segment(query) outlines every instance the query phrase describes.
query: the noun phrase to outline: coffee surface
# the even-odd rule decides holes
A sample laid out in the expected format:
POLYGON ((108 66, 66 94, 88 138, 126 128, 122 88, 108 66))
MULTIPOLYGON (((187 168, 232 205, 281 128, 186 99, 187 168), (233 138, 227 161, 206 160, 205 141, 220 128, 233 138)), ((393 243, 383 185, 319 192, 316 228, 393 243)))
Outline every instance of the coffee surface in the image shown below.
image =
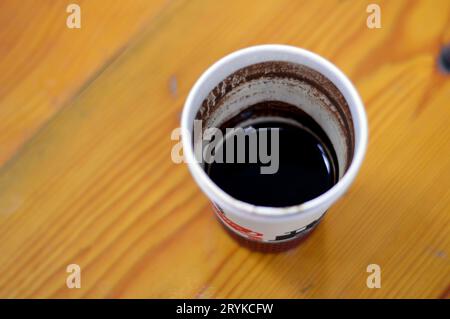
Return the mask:
MULTIPOLYGON (((235 139, 234 148, 235 159, 233 163, 227 162, 206 164, 205 170, 212 180, 222 189, 234 198, 259 206, 276 207, 283 207, 301 204, 318 196, 330 189, 337 181, 338 176, 336 155, 329 139, 319 125, 307 113, 301 112, 295 115, 295 121, 287 122, 275 117, 260 118, 253 124, 247 124, 243 126, 245 132, 250 131, 257 135, 259 143, 262 131, 269 129, 267 144, 267 152, 274 161, 275 149, 271 146, 270 129, 278 129, 278 170, 272 174, 261 174, 261 167, 270 166, 267 162, 262 162, 259 155, 256 163, 249 163, 250 142, 247 138, 245 145, 245 163, 237 163, 237 143, 235 139)), ((268 110, 278 103, 268 101, 248 108, 247 114, 254 115, 257 110, 268 110)), ((226 122, 221 129, 224 133, 226 128, 233 127, 242 119, 242 114, 226 122)), ((226 135, 223 143, 216 148, 224 154, 225 160, 227 152, 227 139, 235 137, 226 135)))

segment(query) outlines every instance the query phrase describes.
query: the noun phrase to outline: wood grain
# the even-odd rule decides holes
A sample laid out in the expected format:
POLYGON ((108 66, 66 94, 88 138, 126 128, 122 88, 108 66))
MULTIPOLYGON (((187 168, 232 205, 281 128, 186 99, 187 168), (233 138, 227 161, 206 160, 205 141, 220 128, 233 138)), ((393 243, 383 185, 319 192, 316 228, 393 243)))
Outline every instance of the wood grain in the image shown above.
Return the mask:
POLYGON ((1 57, 0 66, 0 115, 2 122, 0 129, 0 164, 5 162, 55 114, 95 78, 97 74, 121 53, 140 31, 164 6, 164 0, 154 0, 150 2, 143 0, 135 0, 125 6, 120 0, 102 1, 76 1, 82 8, 82 28, 75 30, 66 27, 66 8, 71 1, 33 0, 29 1, 1 1, 0 6, 0 50, 1 57))
POLYGON ((0 172, 0 297, 136 297, 140 298, 157 297, 266 297, 449 298, 450 272, 450 76, 439 73, 435 62, 441 46, 450 42, 450 1, 379 1, 382 11, 382 29, 367 29, 367 1, 228 1, 112 2, 108 1, 80 2, 84 18, 80 35, 59 26, 65 21, 64 2, 1 1, 0 11, 0 51, 0 114, 3 124, 0 129, 1 165, 0 172), (170 132, 179 125, 179 114, 188 91, 203 70, 220 57, 239 48, 262 43, 286 43, 310 49, 333 61, 350 77, 360 91, 368 113, 370 129, 368 153, 360 174, 349 191, 329 212, 314 234, 298 248, 281 254, 260 254, 238 246, 218 225, 207 200, 190 177, 186 167, 172 163, 170 132), (366 288, 366 266, 374 262, 382 267, 382 289, 366 288), (66 267, 73 262, 82 268, 82 289, 66 288, 66 267))

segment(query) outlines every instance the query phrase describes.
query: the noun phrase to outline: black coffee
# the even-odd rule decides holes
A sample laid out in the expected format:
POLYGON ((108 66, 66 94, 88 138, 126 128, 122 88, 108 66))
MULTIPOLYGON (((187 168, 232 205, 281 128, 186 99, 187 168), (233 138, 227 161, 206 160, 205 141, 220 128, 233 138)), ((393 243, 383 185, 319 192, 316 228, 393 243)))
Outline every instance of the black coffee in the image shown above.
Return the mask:
MULTIPOLYGON (((234 198, 259 206, 278 207, 297 205, 312 199, 327 191, 337 182, 338 172, 336 155, 330 140, 322 129, 310 116, 291 105, 274 101, 267 101, 250 107, 236 117, 226 122, 220 129, 225 133, 226 128, 234 127, 243 122, 251 123, 254 118, 254 124, 244 126, 244 131, 250 131, 251 127, 260 140, 262 129, 268 129, 267 152, 274 158, 275 154, 271 153, 271 129, 278 129, 279 144, 278 151, 278 170, 273 174, 261 174, 261 167, 270 166, 267 162, 263 163, 259 157, 256 163, 249 163, 249 139, 246 139, 245 148, 245 163, 237 163, 237 141, 234 145, 235 163, 220 163, 214 162, 205 166, 206 172, 217 185, 234 198), (282 118, 289 118, 291 122, 283 121, 282 118)), ((236 137, 228 136, 218 149, 222 147, 225 160, 227 154, 226 139, 236 137)))

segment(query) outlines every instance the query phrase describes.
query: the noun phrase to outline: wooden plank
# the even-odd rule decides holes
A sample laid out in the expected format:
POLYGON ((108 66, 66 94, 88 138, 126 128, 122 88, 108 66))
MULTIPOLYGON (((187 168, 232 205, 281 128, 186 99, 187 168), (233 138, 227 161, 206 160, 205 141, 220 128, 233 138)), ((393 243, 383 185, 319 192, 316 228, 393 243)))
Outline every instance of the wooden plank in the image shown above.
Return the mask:
POLYGON ((448 297, 450 240, 450 108, 450 79, 437 71, 436 58, 440 47, 450 39, 450 2, 444 1, 382 1, 382 29, 368 29, 365 24, 367 2, 335 1, 190 1, 170 2, 135 43, 98 73, 95 79, 67 103, 0 172, 0 297, 403 297, 448 297), (260 43, 286 43, 307 48, 325 56, 342 68, 356 84, 366 105, 370 127, 370 141, 367 156, 360 174, 349 192, 330 210, 323 222, 307 241, 294 250, 280 254, 259 254, 240 247, 217 225, 207 200, 194 183, 185 166, 172 164, 170 132, 179 124, 179 114, 187 92, 204 69, 223 55, 239 48, 260 43), (373 262, 382 267, 382 289, 366 288, 366 266, 373 262), (66 288, 66 265, 78 263, 82 270, 82 289, 66 288))
POLYGON ((148 1, 144 0, 132 1, 125 6, 121 0, 103 1, 77 1, 81 9, 81 29, 69 29, 66 25, 66 20, 69 14, 65 10, 71 2, 46 0, 38 1, 23 1, 5 0, 0 3, 0 115, 2 122, 0 129, 0 165, 6 162, 41 127, 90 81, 113 59, 123 51, 139 32, 164 6, 165 1, 161 0, 148 1))

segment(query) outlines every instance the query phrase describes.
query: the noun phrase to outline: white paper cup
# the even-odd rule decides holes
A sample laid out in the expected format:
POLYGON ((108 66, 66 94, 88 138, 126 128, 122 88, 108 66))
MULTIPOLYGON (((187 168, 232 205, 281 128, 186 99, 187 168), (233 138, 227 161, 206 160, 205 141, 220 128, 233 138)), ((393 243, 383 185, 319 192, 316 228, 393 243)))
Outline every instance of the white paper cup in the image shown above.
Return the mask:
POLYGON ((257 243, 279 244, 298 240, 314 227, 330 206, 342 196, 353 181, 362 163, 366 149, 368 135, 367 120, 363 104, 355 88, 346 76, 334 65, 318 55, 303 49, 284 45, 261 45, 240 50, 226 56, 213 65, 200 77, 191 90, 184 105, 181 122, 183 150, 189 169, 198 185, 211 201, 219 218, 229 230, 241 237, 257 243), (295 105, 308 113, 324 129, 331 141, 338 157, 339 181, 327 191, 314 199, 288 207, 263 207, 244 202, 232 197, 216 185, 206 173, 194 155, 193 124, 195 119, 200 117, 206 127, 218 124, 242 111, 248 105, 269 99, 280 100, 295 105))

